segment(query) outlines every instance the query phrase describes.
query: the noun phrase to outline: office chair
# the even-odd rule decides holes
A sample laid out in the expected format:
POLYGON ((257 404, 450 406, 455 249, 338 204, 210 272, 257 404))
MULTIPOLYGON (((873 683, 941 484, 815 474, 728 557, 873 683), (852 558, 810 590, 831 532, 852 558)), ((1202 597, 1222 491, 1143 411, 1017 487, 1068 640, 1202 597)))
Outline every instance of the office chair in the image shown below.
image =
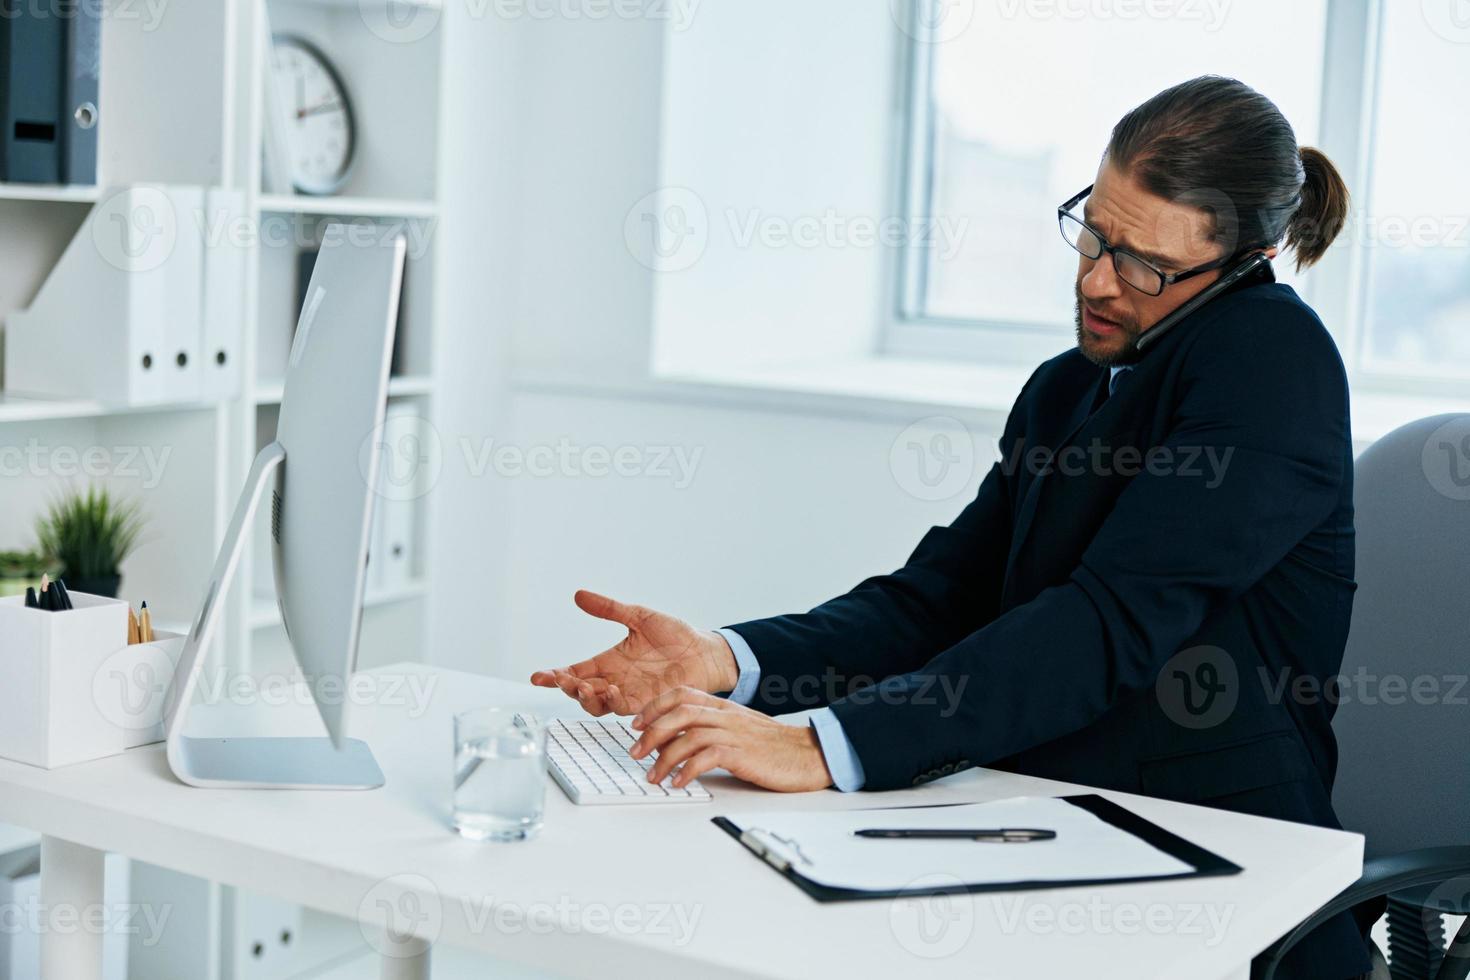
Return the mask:
POLYGON ((1470 669, 1470 414, 1431 417, 1410 423, 1381 438, 1362 454, 1355 467, 1358 587, 1342 671, 1342 698, 1332 724, 1341 750, 1333 803, 1345 828, 1366 835, 1363 877, 1262 954, 1264 980, 1272 980, 1282 956, 1310 931, 1335 914, 1374 899, 1388 898, 1388 965, 1393 980, 1465 980, 1470 974, 1470 917, 1447 949, 1440 914, 1470 914, 1470 685, 1463 681, 1470 669))

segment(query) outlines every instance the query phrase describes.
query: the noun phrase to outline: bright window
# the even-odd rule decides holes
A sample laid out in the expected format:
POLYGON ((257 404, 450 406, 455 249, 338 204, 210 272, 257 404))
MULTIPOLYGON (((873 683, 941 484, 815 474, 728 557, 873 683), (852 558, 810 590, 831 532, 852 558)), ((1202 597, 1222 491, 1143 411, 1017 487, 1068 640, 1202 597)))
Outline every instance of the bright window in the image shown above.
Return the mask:
POLYGON ((971 3, 921 0, 917 84, 910 153, 911 202, 934 220, 962 230, 958 249, 929 249, 910 258, 904 312, 919 319, 1030 326, 1059 331, 1071 330, 1076 256, 1058 237, 1054 207, 1092 182, 1113 125, 1126 112, 1168 85, 1209 71, 1239 78, 1277 102, 1305 144, 1316 140, 1326 0, 1240 3, 1222 6, 1199 3, 1112 4, 1014 1, 971 3))
POLYGON ((1371 173, 1364 210, 1355 209, 1352 242, 1362 250, 1367 285, 1363 364, 1379 372, 1398 373, 1453 369, 1470 370, 1470 191, 1466 161, 1470 159, 1470 125, 1464 112, 1446 111, 1470 92, 1470 20, 1451 18, 1453 4, 1431 5, 1387 3, 1383 12, 1371 173), (1442 21, 1428 14, 1442 13, 1442 21))

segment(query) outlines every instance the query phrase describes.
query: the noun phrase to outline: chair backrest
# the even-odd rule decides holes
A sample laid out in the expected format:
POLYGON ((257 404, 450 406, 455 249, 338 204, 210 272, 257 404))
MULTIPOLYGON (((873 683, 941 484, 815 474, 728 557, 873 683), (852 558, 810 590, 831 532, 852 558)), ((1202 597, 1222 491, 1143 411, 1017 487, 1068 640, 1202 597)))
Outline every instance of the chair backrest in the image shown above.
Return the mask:
POLYGON ((1422 418, 1387 435, 1361 454, 1355 469, 1358 586, 1342 673, 1342 698, 1333 726, 1341 748, 1333 802, 1344 827, 1366 834, 1368 856, 1427 846, 1470 844, 1470 609, 1470 414, 1422 418))

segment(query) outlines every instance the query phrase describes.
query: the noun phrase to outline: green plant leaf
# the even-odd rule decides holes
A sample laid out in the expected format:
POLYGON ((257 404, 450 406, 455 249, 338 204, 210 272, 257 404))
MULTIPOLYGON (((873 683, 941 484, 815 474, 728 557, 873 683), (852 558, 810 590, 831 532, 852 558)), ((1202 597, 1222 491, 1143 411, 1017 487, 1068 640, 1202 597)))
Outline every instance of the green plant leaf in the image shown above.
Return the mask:
POLYGON ((122 562, 135 548, 145 525, 141 507, 136 501, 123 501, 114 497, 105 489, 93 486, 82 492, 74 491, 51 504, 49 510, 37 523, 36 532, 41 552, 60 564, 66 574, 85 577, 115 576, 122 562))

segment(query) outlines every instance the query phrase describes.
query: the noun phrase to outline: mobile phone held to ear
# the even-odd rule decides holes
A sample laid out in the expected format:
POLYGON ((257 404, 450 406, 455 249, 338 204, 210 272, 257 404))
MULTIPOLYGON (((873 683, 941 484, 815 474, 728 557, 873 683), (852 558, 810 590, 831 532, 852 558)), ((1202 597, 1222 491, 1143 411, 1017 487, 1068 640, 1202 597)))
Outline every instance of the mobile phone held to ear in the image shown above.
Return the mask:
POLYGON ((1135 343, 1135 349, 1142 351, 1178 323, 1214 299, 1248 278, 1260 274, 1264 269, 1269 276, 1270 261, 1264 252, 1256 252, 1223 274, 1218 280, 1183 304, 1150 329, 1139 336, 1135 343))

